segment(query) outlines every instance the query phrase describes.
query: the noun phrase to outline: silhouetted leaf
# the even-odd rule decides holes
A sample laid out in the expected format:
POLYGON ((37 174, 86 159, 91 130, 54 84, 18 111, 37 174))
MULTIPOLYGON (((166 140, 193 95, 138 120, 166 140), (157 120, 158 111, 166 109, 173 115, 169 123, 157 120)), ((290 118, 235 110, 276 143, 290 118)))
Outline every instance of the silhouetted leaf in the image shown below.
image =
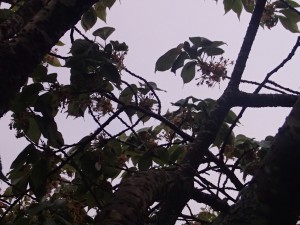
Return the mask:
POLYGON ((101 69, 101 75, 105 77, 108 80, 114 83, 119 86, 121 81, 121 78, 118 70, 114 65, 110 63, 107 63, 103 65, 101 69))
POLYGON ((76 40, 72 43, 72 48, 71 46, 70 52, 73 56, 76 55, 80 55, 85 53, 95 47, 97 47, 98 46, 93 43, 89 41, 82 39, 78 39, 76 40))
POLYGON ((57 57, 51 55, 47 55, 45 58, 45 62, 55 67, 60 67, 62 66, 60 62, 57 57))
POLYGON ((33 165, 33 166, 30 177, 30 183, 29 181, 30 187, 31 187, 33 192, 36 196, 39 200, 40 199, 46 194, 47 188, 47 176, 49 172, 48 160, 42 159, 33 165))
MULTIPOLYGON (((224 0, 223 2, 224 6, 225 13, 230 12, 228 11, 232 10, 234 4, 236 0, 224 0)), ((238 1, 240 0, 237 0, 238 1)))
POLYGON ((171 72, 176 73, 176 70, 180 68, 184 65, 184 61, 187 59, 189 59, 189 55, 185 52, 181 52, 180 54, 175 61, 172 66, 171 71, 171 72))
POLYGON ((93 34, 94 36, 98 36, 104 40, 106 40, 115 30, 115 28, 111 27, 103 27, 101 28, 100 28, 94 31, 93 34))
POLYGON ((40 138, 41 134, 40 128, 39 128, 38 124, 34 118, 35 117, 32 117, 28 119, 28 129, 25 130, 25 133, 28 138, 32 141, 37 144, 40 138))
POLYGON ((38 95, 44 88, 42 84, 40 83, 33 83, 29 85, 23 87, 21 93, 17 94, 17 95, 14 101, 12 102, 11 109, 14 112, 20 112, 24 110, 25 110, 26 107, 31 106, 33 105, 38 97, 38 95))
POLYGON ((9 18, 13 13, 13 11, 8 9, 0 9, 0 23, 9 18))
POLYGON ((190 37, 189 39, 194 45, 195 46, 198 48, 199 47, 206 47, 210 46, 213 42, 206 38, 202 37, 190 37))
POLYGON ((26 146, 19 154, 12 163, 10 167, 10 169, 14 169, 18 167, 23 166, 24 164, 27 160, 29 155, 32 154, 33 151, 37 151, 36 150, 33 144, 30 144, 26 146))
POLYGON ((116 1, 117 0, 102 0, 103 3, 106 7, 111 8, 114 4, 116 1))
POLYGON ((161 164, 159 165, 169 164, 169 153, 167 149, 163 148, 158 148, 157 150, 156 148, 154 155, 156 156, 153 156, 153 161, 157 162, 158 163, 160 162, 155 159, 158 157, 158 158, 161 162, 160 161, 161 164))
POLYGON ((183 68, 181 72, 181 76, 183 80, 184 83, 188 83, 192 80, 194 79, 195 75, 195 69, 196 63, 195 61, 191 61, 187 63, 186 63, 183 68))
POLYGON ((106 10, 106 5, 104 4, 102 3, 104 2, 98 1, 95 5, 94 7, 97 17, 103 21, 106 22, 106 15, 107 17, 106 10))
POLYGON ((142 155, 138 161, 138 167, 140 171, 145 171, 149 169, 152 165, 152 159, 151 155, 147 152, 143 155, 142 155))
POLYGON ((218 47, 214 48, 208 48, 203 51, 209 56, 213 56, 220 55, 224 53, 224 50, 220 48, 216 48, 218 47))
POLYGON ((127 51, 128 49, 128 47, 125 42, 120 43, 117 41, 110 41, 110 42, 113 46, 114 50, 119 51, 127 51))
POLYGON ((242 4, 241 0, 235 0, 232 6, 232 9, 237 15, 239 19, 243 8, 243 4, 242 4))
POLYGON ((34 106, 35 111, 40 112, 44 115, 48 116, 53 117, 57 114, 59 105, 60 103, 56 94, 52 92, 46 92, 45 94, 41 95, 38 97, 34 106))
POLYGON ((244 8, 246 11, 251 13, 252 11, 253 13, 254 7, 254 2, 252 1, 246 0, 242 0, 242 1, 244 8))
POLYGON ((290 23, 295 24, 299 22, 300 20, 300 15, 291 9, 285 9, 278 11, 283 14, 290 22, 290 23))
POLYGON ((178 48, 173 48, 168 51, 157 60, 155 67, 155 72, 158 71, 165 71, 171 68, 179 54, 181 53, 181 47, 176 47, 178 48))
POLYGON ((299 30, 297 24, 291 21, 287 18, 283 16, 278 16, 279 20, 283 26, 285 28, 293 33, 299 33, 299 30))
POLYGON ((92 28, 95 24, 97 20, 97 15, 95 10, 92 7, 90 8, 85 12, 84 13, 82 16, 81 20, 81 24, 84 30, 86 31, 92 28))

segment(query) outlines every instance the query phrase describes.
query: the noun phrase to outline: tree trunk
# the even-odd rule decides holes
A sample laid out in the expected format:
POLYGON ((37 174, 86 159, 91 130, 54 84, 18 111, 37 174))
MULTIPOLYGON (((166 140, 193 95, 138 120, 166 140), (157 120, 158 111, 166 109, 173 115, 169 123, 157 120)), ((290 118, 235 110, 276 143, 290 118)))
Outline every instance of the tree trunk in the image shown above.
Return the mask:
MULTIPOLYGON (((67 1, 63 0, 50 0, 45 6, 34 15, 30 21, 26 23, 20 31, 15 34, 14 38, 0 42, 0 88, 1 92, 0 99, 0 117, 2 117, 8 110, 10 102, 19 91, 22 86, 26 83, 30 72, 32 72, 36 66, 66 32, 77 23, 84 11, 93 5, 98 0, 85 0, 84 3, 80 0, 67 1)), ((43 1, 30 0, 27 4, 31 3, 42 4, 43 1)), ((2 39, 8 35, 1 33, 2 39)), ((5 30, 4 24, 0 29, 5 30)), ((7 24, 7 30, 9 30, 9 24, 7 24)), ((9 33, 10 37, 13 34, 9 33)), ((20 29, 19 26, 16 30, 20 29)), ((36 7, 38 10, 39 6, 36 7)))
POLYGON ((265 157, 259 170, 250 183, 241 193, 241 197, 237 204, 233 206, 229 213, 224 216, 223 215, 213 224, 232 225, 256 225, 260 224, 267 225, 295 225, 298 219, 300 212, 300 162, 300 99, 298 99, 291 112, 284 124, 279 130, 271 149, 265 157))
POLYGON ((149 208, 154 202, 158 201, 163 202, 168 199, 174 199, 174 204, 176 204, 176 199, 180 199, 191 194, 193 189, 193 180, 186 174, 180 170, 172 171, 166 171, 153 169, 143 173, 138 173, 129 178, 121 183, 113 198, 112 202, 101 211, 95 218, 96 225, 134 225, 132 224, 141 225, 145 224, 145 219, 149 208))

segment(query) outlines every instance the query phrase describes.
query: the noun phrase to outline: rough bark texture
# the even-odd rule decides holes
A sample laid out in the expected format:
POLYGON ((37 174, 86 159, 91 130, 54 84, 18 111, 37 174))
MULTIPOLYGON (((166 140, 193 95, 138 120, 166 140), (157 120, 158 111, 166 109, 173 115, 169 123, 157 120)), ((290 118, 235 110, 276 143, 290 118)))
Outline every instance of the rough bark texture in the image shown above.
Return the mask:
POLYGON ((300 163, 300 100, 298 100, 294 106, 290 114, 287 118, 284 124, 279 130, 271 149, 266 156, 259 170, 251 182, 241 193, 241 199, 231 210, 227 215, 215 222, 215 224, 230 225, 279 225, 295 225, 300 213, 300 163))
POLYGON ((15 37, 7 41, 2 41, 0 45, 0 88, 1 92, 0 99, 0 117, 6 113, 8 109, 10 101, 14 98, 15 95, 26 82, 29 74, 57 42, 64 33, 77 23, 84 11, 96 2, 96 0, 87 0, 83 2, 79 0, 74 0, 70 5, 69 1, 57 0, 49 0, 47 5, 37 12, 32 18, 19 32, 15 34, 15 37))
MULTIPOLYGON (((96 216, 95 221, 95 225, 102 225, 106 224, 113 225, 130 225, 134 224, 141 225, 145 223, 145 217, 147 213, 148 207, 152 205, 156 201, 163 201, 166 199, 174 199, 174 202, 182 196, 189 196, 193 188, 193 180, 183 172, 178 170, 174 171, 154 170, 154 169, 143 173, 139 173, 134 175, 121 183, 120 187, 117 190, 111 203, 102 210, 101 213, 96 216)), ((167 215, 171 217, 171 214, 167 215)))
POLYGON ((18 9, 11 17, 0 24, 0 40, 6 40, 13 37, 13 36, 25 26, 27 22, 31 20, 36 13, 44 6, 46 5, 46 0, 30 0, 26 2, 25 2, 23 6, 18 9))

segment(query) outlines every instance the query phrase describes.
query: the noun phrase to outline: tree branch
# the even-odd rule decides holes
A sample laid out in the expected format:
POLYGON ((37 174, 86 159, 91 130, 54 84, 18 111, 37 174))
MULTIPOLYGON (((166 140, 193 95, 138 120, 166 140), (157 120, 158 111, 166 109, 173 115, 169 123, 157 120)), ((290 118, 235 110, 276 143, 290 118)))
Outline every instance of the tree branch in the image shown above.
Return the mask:
POLYGON ((264 107, 292 107, 295 103, 298 97, 296 95, 280 94, 255 94, 242 92, 238 92, 240 93, 234 98, 232 102, 233 106, 244 107, 253 107, 257 108, 264 107))
POLYGON ((199 203, 203 203, 212 207, 214 210, 223 212, 224 213, 228 212, 230 208, 226 201, 222 200, 216 196, 204 193, 200 190, 196 188, 194 188, 191 194, 192 195, 191 198, 199 203))
POLYGON ((45 0, 29 0, 24 3, 15 13, 6 20, 0 24, 0 40, 6 40, 13 37, 16 33, 22 29, 30 19, 32 19, 35 14, 46 5, 45 0))
POLYGON ((218 218, 220 224, 227 225, 249 225, 254 223, 254 221, 260 221, 261 224, 270 225, 293 225, 297 222, 300 211, 300 163, 299 165, 300 153, 299 149, 300 143, 300 99, 298 99, 286 121, 277 134, 271 148, 268 152, 263 161, 261 166, 249 185, 241 193, 241 198, 238 202, 226 216, 218 218))
POLYGON ((189 178, 179 170, 170 171, 152 169, 145 172, 138 173, 127 179, 122 182, 121 183, 110 204, 103 209, 95 218, 95 225, 99 225, 112 224, 116 225, 133 224, 144 224, 145 220, 145 217, 148 207, 156 201, 162 200, 162 198, 175 199, 186 193, 187 194, 192 191, 193 183, 192 179, 189 178))
POLYGON ((247 60, 251 50, 260 22, 261 17, 264 11, 266 0, 259 0, 261 1, 256 1, 256 3, 250 22, 244 38, 244 40, 240 51, 233 71, 231 77, 231 79, 228 85, 227 89, 236 90, 237 90, 241 80, 241 78, 245 68, 247 60))
POLYGON ((0 46, 0 88, 1 92, 0 99, 0 118, 8 111, 10 102, 27 80, 29 74, 50 50, 58 41, 63 34, 77 23, 84 11, 94 4, 98 0, 86 0, 84 4, 78 0, 69 5, 64 4, 65 1, 54 0, 50 0, 47 5, 36 14, 30 22, 29 21, 18 34, 8 42, 2 42, 0 46), (18 61, 18 65, 14 64, 18 61))

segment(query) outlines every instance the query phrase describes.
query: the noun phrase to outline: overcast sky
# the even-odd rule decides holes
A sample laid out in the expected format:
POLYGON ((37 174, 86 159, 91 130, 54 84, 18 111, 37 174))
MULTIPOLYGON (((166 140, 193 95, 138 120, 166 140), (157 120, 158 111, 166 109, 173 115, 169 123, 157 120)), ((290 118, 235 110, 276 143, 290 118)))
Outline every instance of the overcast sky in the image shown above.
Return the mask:
MULTIPOLYGON (((184 86, 178 72, 177 76, 168 72, 160 72, 154 73, 155 62, 163 53, 194 36, 201 36, 213 40, 222 40, 228 44, 224 48, 225 52, 224 57, 235 61, 249 21, 249 14, 243 13, 240 20, 231 12, 225 15, 221 1, 217 4, 212 0, 189 0, 185 1, 179 0, 126 0, 116 3, 108 13, 107 25, 100 21, 87 35, 91 35, 94 30, 103 26, 111 26, 117 28, 111 37, 112 40, 125 41, 130 48, 125 63, 129 69, 141 76, 157 83, 160 88, 169 91, 159 93, 164 105, 164 110, 170 107, 170 103, 186 97, 192 95, 198 98, 216 98, 221 95, 226 82, 209 89, 204 86, 197 87, 195 81, 184 86)), ((265 75, 285 58, 297 39, 297 35, 285 30, 279 25, 271 30, 260 28, 259 32, 247 65, 244 79, 262 81, 265 75)), ((270 134, 274 135, 283 122, 289 109, 249 109, 245 114, 242 120, 242 125, 234 132, 246 134, 259 140, 270 134)), ((11 114, 7 114, 0 122, 1 135, 0 136, 1 150, 0 154, 4 165, 4 173, 8 172, 11 162, 22 149, 27 145, 26 141, 15 138, 15 132, 8 129, 11 114)), ((70 118, 65 122, 66 114, 56 118, 60 130, 63 134, 67 143, 73 143, 94 130, 95 126, 87 119, 75 119, 70 118)), ((284 85, 299 90, 299 62, 300 56, 298 52, 296 57, 281 71, 272 78, 284 85)), ((68 77, 68 71, 64 70, 58 75, 68 77)), ((242 90, 252 91, 256 87, 248 86, 242 90)))

